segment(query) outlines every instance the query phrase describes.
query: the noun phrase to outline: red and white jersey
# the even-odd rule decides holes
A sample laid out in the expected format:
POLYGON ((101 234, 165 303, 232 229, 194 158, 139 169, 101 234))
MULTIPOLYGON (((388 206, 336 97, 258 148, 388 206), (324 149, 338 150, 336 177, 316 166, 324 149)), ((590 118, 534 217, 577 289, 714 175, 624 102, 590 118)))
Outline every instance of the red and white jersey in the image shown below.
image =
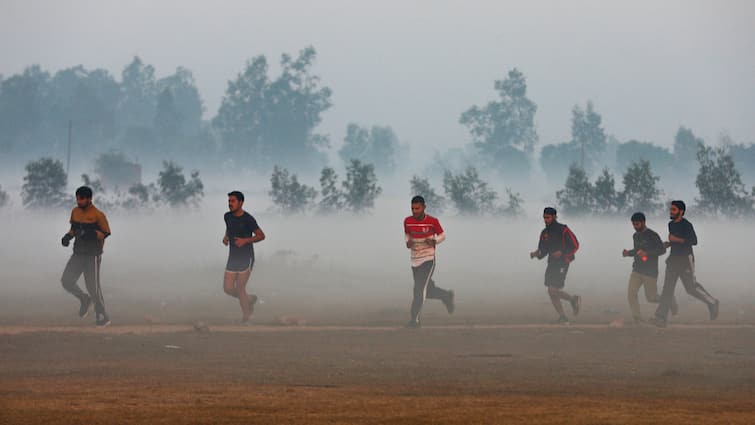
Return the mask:
POLYGON ((407 217, 404 222, 405 241, 412 241, 411 250, 411 257, 412 267, 416 267, 427 261, 431 261, 435 259, 435 246, 427 243, 427 240, 433 239, 438 244, 445 240, 445 236, 444 231, 437 218, 431 216, 426 214, 422 220, 418 220, 411 216, 407 217))

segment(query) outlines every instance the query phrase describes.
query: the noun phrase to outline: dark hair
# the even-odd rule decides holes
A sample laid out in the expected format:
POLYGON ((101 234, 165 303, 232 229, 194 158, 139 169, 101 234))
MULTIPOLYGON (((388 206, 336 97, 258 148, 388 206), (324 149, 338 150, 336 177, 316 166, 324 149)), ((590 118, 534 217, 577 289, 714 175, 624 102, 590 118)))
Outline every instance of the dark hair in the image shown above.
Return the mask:
POLYGON ((421 196, 417 195, 412 198, 411 201, 412 204, 417 203, 421 203, 419 204, 425 205, 425 199, 421 196))
POLYGON ((75 193, 76 197, 83 198, 91 199, 93 196, 93 192, 91 188, 86 186, 82 186, 77 189, 75 193))
POLYGON ((239 202, 244 202, 244 196, 242 192, 238 191, 233 191, 229 193, 228 194, 229 197, 232 196, 236 198, 239 202))
POLYGON ((682 211, 686 212, 686 207, 685 203, 681 200, 675 200, 671 202, 671 205, 675 206, 682 211))
POLYGON ((634 222, 645 222, 646 220, 646 216, 641 212, 635 212, 631 217, 631 221, 634 222))
POLYGON ((557 212, 555 208, 551 207, 546 207, 543 212, 543 214, 551 215, 556 216, 557 214, 557 212))

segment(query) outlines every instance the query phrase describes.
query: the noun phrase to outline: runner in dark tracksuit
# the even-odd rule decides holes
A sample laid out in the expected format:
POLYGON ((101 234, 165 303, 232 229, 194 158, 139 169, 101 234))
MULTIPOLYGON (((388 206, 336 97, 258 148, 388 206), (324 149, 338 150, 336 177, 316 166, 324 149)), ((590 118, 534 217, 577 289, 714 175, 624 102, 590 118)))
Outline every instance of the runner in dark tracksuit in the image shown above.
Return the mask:
POLYGON ((92 190, 88 187, 81 187, 76 191, 77 205, 72 211, 70 221, 70 230, 63 236, 62 241, 63 246, 68 247, 71 240, 75 239, 72 255, 67 263, 61 279, 62 284, 65 289, 79 299, 80 303, 79 317, 87 317, 92 302, 94 302, 97 326, 103 327, 110 325, 110 319, 106 312, 100 282, 100 268, 105 238, 110 237, 110 228, 106 216, 92 204, 92 190), (76 282, 83 273, 88 294, 83 292, 76 282))
POLYGON ((557 222, 557 214, 555 209, 547 206, 542 213, 546 228, 541 232, 537 250, 530 253, 530 258, 536 258, 540 259, 548 257, 544 283, 548 290, 549 296, 559 316, 558 323, 565 324, 569 323, 562 306, 562 299, 570 302, 575 316, 579 314, 582 298, 578 295, 571 296, 563 290, 569 266, 574 259, 579 244, 575 235, 565 224, 557 222))
POLYGON ((673 201, 670 208, 669 239, 664 245, 671 248, 667 263, 663 288, 661 296, 661 301, 656 311, 654 323, 659 326, 666 326, 667 316, 671 307, 677 280, 681 279, 687 293, 708 305, 711 320, 716 320, 719 310, 719 301, 709 294, 695 278, 695 262, 693 248, 698 242, 694 228, 691 223, 683 217, 687 206, 681 201, 673 201))

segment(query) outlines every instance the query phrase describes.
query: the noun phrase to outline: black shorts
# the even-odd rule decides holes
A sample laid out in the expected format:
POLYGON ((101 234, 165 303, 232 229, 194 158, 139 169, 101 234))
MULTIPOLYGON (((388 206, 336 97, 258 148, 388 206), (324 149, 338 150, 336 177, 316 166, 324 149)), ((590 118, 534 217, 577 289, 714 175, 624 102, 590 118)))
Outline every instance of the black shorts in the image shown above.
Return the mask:
POLYGON ((569 263, 564 263, 560 262, 549 262, 546 269, 545 274, 545 281, 544 283, 546 287, 563 288, 565 285, 565 281, 566 277, 569 267, 569 263))
POLYGON ((250 255, 229 255, 226 267, 226 271, 233 272, 243 272, 249 270, 253 266, 254 262, 254 256, 250 255))

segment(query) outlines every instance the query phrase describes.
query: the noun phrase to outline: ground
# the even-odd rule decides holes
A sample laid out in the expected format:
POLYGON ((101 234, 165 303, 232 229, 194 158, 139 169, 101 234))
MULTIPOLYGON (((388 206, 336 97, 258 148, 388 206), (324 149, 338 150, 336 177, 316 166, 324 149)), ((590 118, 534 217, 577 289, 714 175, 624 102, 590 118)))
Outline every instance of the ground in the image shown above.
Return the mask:
MULTIPOLYGON (((208 329, 195 330, 188 311, 176 312, 174 321, 120 314, 120 322, 102 331, 72 316, 70 301, 61 294, 63 302, 31 321, 19 318, 16 309, 23 308, 23 302, 5 303, 0 319, 0 424, 259 423, 351 424, 356 423, 450 423, 454 424, 525 423, 562 424, 710 423, 755 424, 755 325, 729 320, 714 324, 699 320, 680 320, 667 329, 610 325, 601 312, 586 312, 584 318, 568 327, 544 324, 545 320, 519 318, 518 323, 503 323, 491 309, 468 314, 475 320, 450 320, 439 305, 429 305, 424 328, 416 330, 401 329, 402 310, 379 313, 391 318, 370 324, 366 318, 328 319, 325 313, 303 326, 284 326, 279 318, 261 312, 256 326, 240 326, 220 318, 207 323, 208 329), (53 316, 67 317, 56 325, 53 316)), ((683 303, 690 317, 702 316, 702 309, 683 303)), ((543 308, 544 300, 522 299, 543 308)))

